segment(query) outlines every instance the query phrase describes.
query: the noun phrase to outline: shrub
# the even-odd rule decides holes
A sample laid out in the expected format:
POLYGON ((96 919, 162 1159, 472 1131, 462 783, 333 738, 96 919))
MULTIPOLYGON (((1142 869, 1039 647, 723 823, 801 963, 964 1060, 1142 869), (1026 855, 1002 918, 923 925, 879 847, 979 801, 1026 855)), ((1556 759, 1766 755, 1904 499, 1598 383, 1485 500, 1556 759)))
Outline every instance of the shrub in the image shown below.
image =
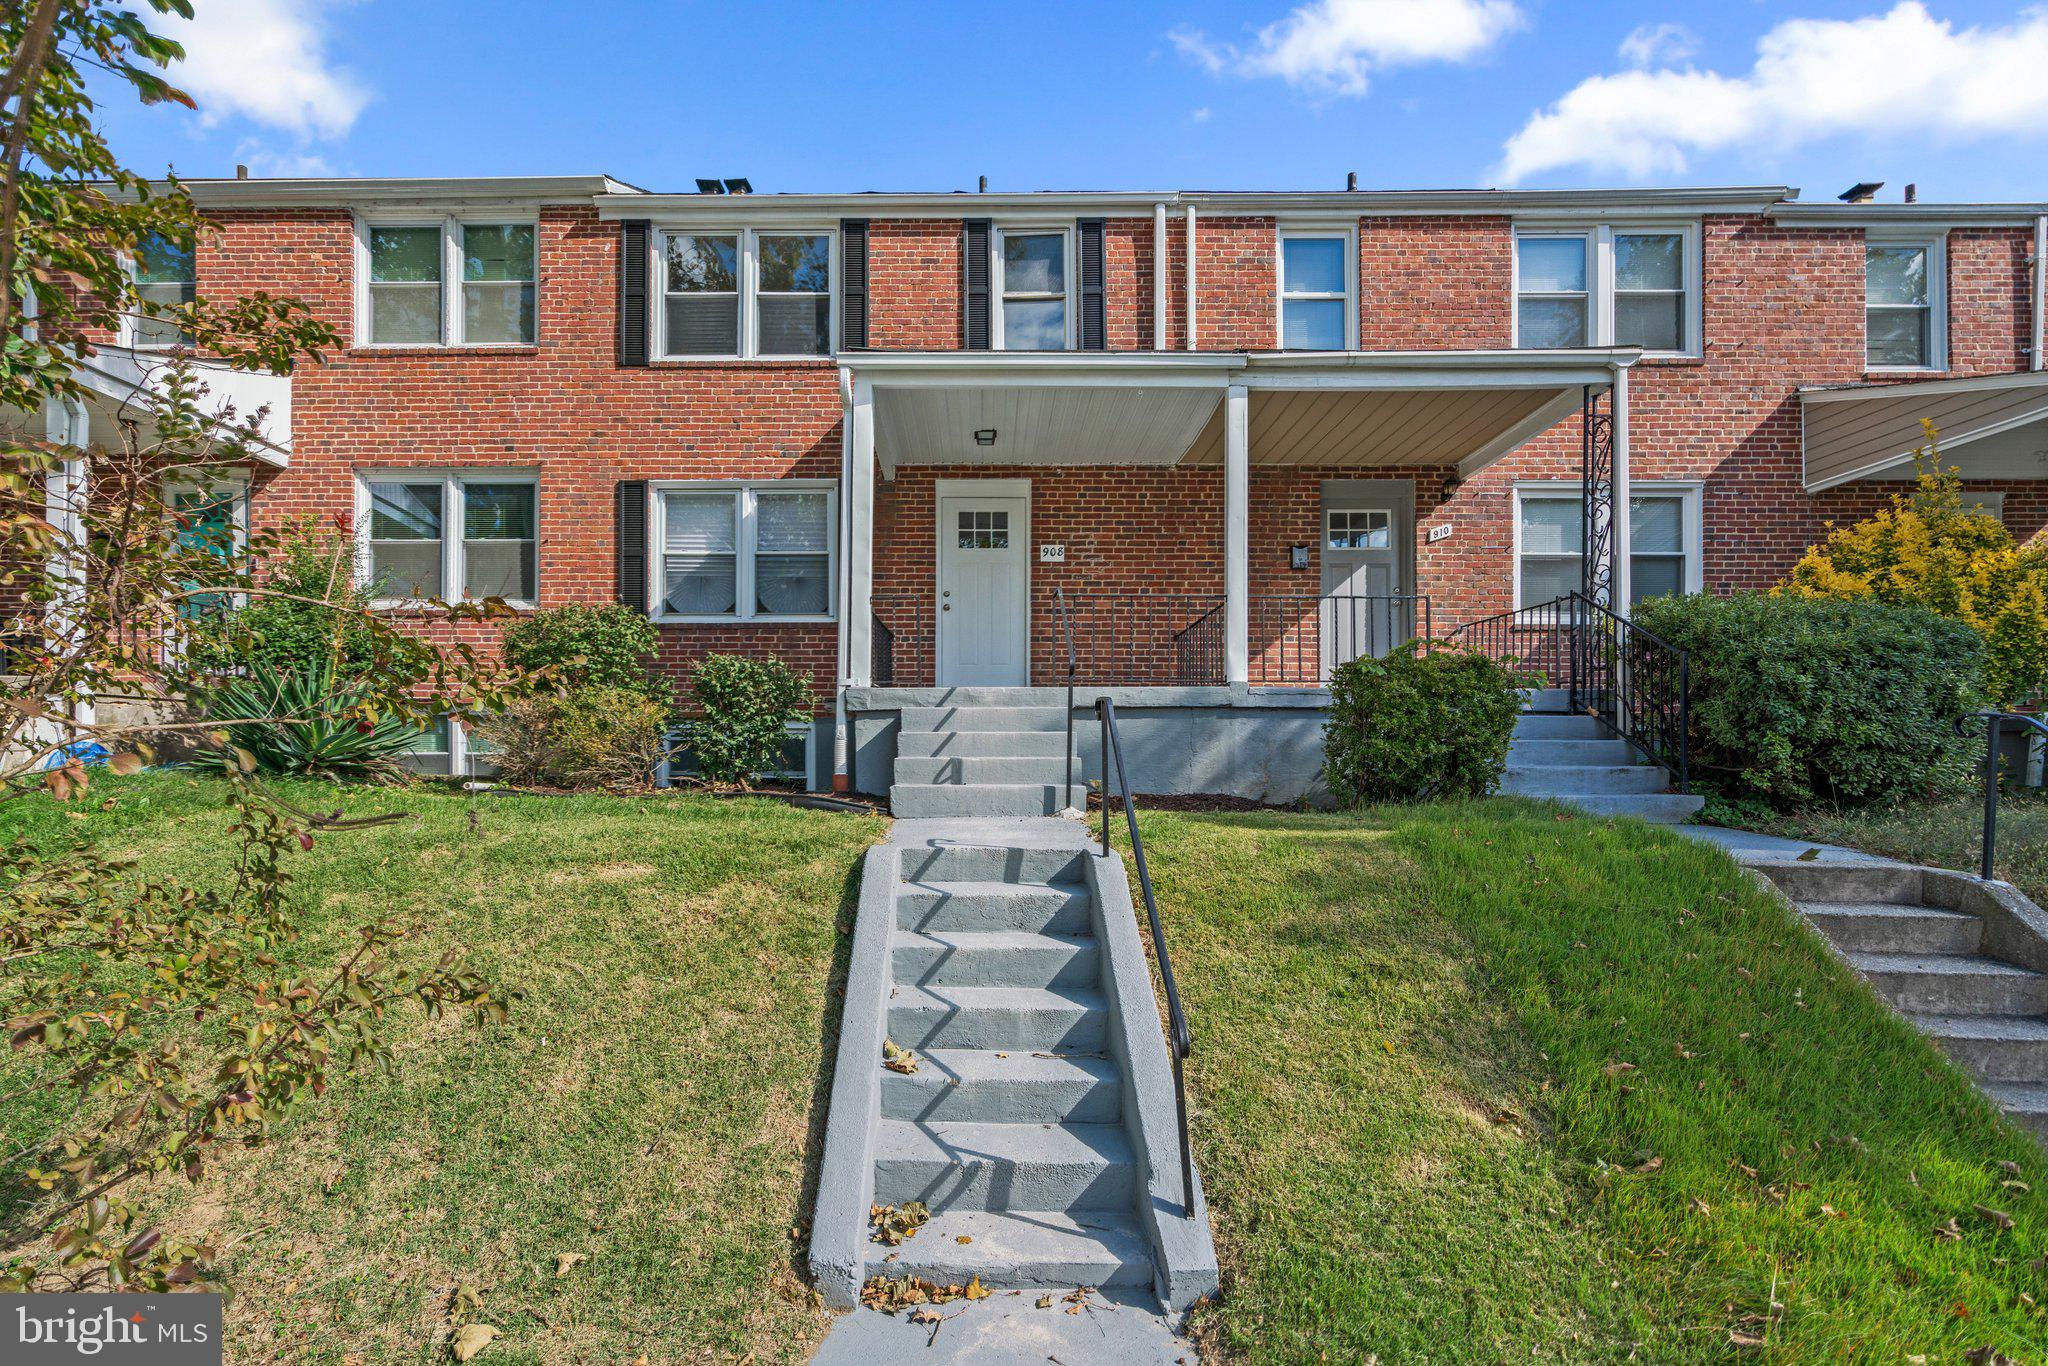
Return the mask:
POLYGON ((1689 652, 1693 775, 1731 798, 1761 800, 1783 809, 1817 799, 1840 804, 1859 804, 1946 791, 1968 781, 1972 744, 1954 735, 1953 718, 1979 705, 1984 648, 1975 630, 1920 608, 1887 606, 1879 602, 1750 593, 1727 598, 1696 596, 1638 603, 1635 617, 1645 629, 1689 652))
POLYGON ((257 772, 362 781, 393 781, 404 775, 398 759, 418 733, 414 721, 388 712, 376 713, 370 705, 377 692, 370 684, 338 678, 333 665, 323 657, 284 668, 267 662, 251 665, 243 675, 224 680, 205 693, 202 710, 207 719, 218 721, 229 742, 225 749, 206 749, 193 761, 196 767, 216 770, 246 754, 257 772))
POLYGON ((691 686, 698 716, 686 726, 686 738, 706 783, 749 786, 764 772, 779 767, 787 724, 807 717, 811 703, 810 681, 777 658, 713 654, 705 656, 694 669, 691 686))
POLYGON ((571 605, 534 612, 508 624, 503 633, 504 657, 509 664, 528 670, 551 668, 564 687, 610 689, 631 692, 666 706, 673 706, 674 690, 670 680, 652 671, 651 664, 659 645, 659 630, 650 619, 617 602, 599 605, 571 605))
POLYGON ((369 598, 354 580, 354 546, 345 536, 320 532, 310 523, 286 531, 272 550, 251 556, 250 576, 268 592, 251 594, 242 606, 230 612, 211 614, 190 624, 188 650, 193 667, 210 672, 237 672, 244 669, 299 670, 331 662, 342 679, 362 673, 374 663, 379 648, 391 648, 358 613, 367 611, 369 598))
POLYGON ((1989 697, 2002 704, 2024 700, 2048 690, 2048 545, 2021 548, 2000 520, 1965 503, 1958 471, 1941 467, 1935 430, 1927 425, 1928 444, 1916 453, 1917 479, 1911 493, 1894 494, 1890 507, 1847 527, 1831 527, 1825 542, 1808 550, 1781 591, 1796 596, 1845 600, 1872 600, 1896 606, 1919 606, 1973 627, 1985 642, 1984 685, 1989 697))
POLYGON ((1382 801, 1414 801, 1486 794, 1499 782, 1522 703, 1523 676, 1481 654, 1429 642, 1417 650, 1403 650, 1379 659, 1359 658, 1336 668, 1331 679, 1332 711, 1325 735, 1326 780, 1334 798, 1343 806, 1382 801))
POLYGON ((661 756, 668 706, 631 688, 577 687, 560 696, 533 697, 513 702, 506 710, 483 723, 483 733, 498 747, 492 758, 507 781, 517 785, 580 789, 627 789, 645 786, 661 756))

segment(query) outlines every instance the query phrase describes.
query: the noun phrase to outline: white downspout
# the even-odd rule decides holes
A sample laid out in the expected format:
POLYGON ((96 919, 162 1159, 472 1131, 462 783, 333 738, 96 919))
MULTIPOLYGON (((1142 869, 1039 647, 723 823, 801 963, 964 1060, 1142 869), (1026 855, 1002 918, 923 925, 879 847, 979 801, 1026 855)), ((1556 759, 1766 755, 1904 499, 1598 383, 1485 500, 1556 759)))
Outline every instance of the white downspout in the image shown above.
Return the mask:
POLYGON ((850 547, 852 538, 851 473, 851 386, 847 370, 839 369, 839 389, 842 405, 841 467, 839 485, 841 530, 839 563, 837 652, 834 715, 832 788, 837 792, 850 791, 849 742, 846 691, 850 683, 850 644, 849 639, 852 586, 850 547))
POLYGON ((2033 287, 2030 368, 2036 372, 2048 368, 2048 357, 2044 357, 2044 342, 2048 342, 2048 298, 2048 214, 2036 216, 2032 267, 2033 287))
POLYGON ((1196 241, 1197 209, 1191 201, 1185 208, 1186 241, 1185 284, 1186 288, 1186 325, 1185 350, 1197 350, 1197 276, 1196 241))
POLYGON ((1167 269, 1167 208, 1163 201, 1154 207, 1153 272, 1154 276, 1153 325, 1154 351, 1166 350, 1166 333, 1168 310, 1167 269))
MULTIPOLYGON (((74 399, 46 400, 45 437, 51 444, 71 448, 71 454, 46 474, 46 519, 57 531, 57 546, 51 555, 51 577, 57 585, 57 596, 46 617, 46 629, 52 653, 62 653, 86 627, 83 618, 86 594, 86 511, 90 482, 86 448, 90 439, 89 416, 84 406, 74 399)), ((73 720, 82 727, 96 724, 96 709, 90 695, 81 696, 71 707, 73 720)))

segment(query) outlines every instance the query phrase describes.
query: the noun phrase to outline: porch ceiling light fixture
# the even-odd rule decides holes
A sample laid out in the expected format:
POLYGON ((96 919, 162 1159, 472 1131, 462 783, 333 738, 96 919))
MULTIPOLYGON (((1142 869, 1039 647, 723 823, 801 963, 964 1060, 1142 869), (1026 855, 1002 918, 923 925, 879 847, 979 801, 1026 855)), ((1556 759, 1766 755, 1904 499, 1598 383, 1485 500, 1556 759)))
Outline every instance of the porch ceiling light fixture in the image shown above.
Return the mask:
POLYGON ((975 430, 973 436, 977 445, 985 447, 993 446, 997 438, 997 430, 992 428, 975 430))

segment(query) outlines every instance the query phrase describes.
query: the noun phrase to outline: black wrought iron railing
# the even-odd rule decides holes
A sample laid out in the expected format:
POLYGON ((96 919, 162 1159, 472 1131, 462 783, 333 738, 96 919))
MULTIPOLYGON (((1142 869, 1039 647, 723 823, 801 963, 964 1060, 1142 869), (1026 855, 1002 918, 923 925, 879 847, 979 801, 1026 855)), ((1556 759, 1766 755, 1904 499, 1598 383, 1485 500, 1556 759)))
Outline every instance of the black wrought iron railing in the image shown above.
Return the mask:
POLYGON ((1174 1081, 1183 1186, 1183 1214, 1193 1218, 1193 1173, 1184 1064, 1192 1049, 1192 1040, 1181 1004, 1161 922, 1122 752, 1112 699, 1103 696, 1095 703, 1100 723, 1103 766, 1102 803, 1102 849, 1105 856, 1111 851, 1110 772, 1114 769, 1117 790, 1125 814, 1134 863, 1167 1007, 1168 1018, 1167 1039, 1174 1081))
POLYGON ((1072 805, 1075 738, 1075 688, 1077 667, 1071 617, 1068 610, 1064 587, 1055 590, 1056 631, 1060 638, 1063 657, 1066 692, 1066 719, 1064 756, 1065 778, 1061 796, 1063 809, 1072 805))
POLYGON ((1183 686, 1193 686, 1224 682, 1225 604, 1218 601, 1173 635, 1176 680, 1183 686))
POLYGON ((2007 730, 2024 735, 2029 729, 2048 740, 2048 723, 2026 714, 1987 710, 1963 715, 1954 722, 1957 735, 1969 738, 1981 732, 1986 737, 1986 754, 1983 767, 1985 790, 1981 858, 1981 875, 1986 881, 1995 880, 1995 860, 2001 784, 2002 739, 2007 730))
POLYGON ((871 679, 874 685, 882 687, 894 686, 896 679, 895 656, 895 634, 878 613, 872 616, 871 661, 871 679))
POLYGON ((1686 653, 1581 592, 1574 591, 1551 601, 1469 622, 1447 634, 1453 642, 1519 668, 1539 686, 1562 690, 1569 713, 1590 714, 1670 773, 1678 792, 1690 791, 1689 661, 1686 653))
POLYGON ((1253 684, 1311 686, 1326 683, 1336 667, 1362 657, 1384 657, 1418 638, 1428 638, 1432 629, 1430 598, 1425 595, 1280 594, 1251 596, 1248 603, 1249 678, 1253 684))
POLYGON ((1040 622, 1054 629, 1070 660, 1095 683, 1114 682, 1133 685, 1182 686, 1222 684, 1221 599, 1213 595, 1157 593, 1068 593, 1062 588, 1054 594, 1064 605, 1064 618, 1056 612, 1038 614, 1040 622), (1214 629, 1214 649, 1204 648, 1203 633, 1214 629), (1214 628, 1202 624, 1213 617, 1214 628))

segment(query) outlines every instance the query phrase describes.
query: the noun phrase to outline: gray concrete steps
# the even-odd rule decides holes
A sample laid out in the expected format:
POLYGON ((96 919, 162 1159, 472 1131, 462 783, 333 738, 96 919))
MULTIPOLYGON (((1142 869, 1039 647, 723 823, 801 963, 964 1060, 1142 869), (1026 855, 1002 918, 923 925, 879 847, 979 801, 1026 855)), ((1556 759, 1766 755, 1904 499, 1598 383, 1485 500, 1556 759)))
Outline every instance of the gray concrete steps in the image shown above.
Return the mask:
POLYGON ((906 783, 898 782, 890 788, 890 811, 896 818, 1027 817, 1056 815, 1068 805, 1060 783, 963 785, 906 783))
POLYGON ((2048 1085, 2036 1084, 1994 1083, 1983 1086, 1986 1094, 2019 1126, 2048 1140, 2048 1085))
POLYGON ((1501 782, 1501 792, 1518 795, 1564 796, 1595 794, 1662 793, 1671 785, 1666 771, 1660 767, 1646 764, 1617 764, 1595 765, 1518 763, 1512 754, 1501 782))
POLYGON ((1540 687, 1523 690, 1525 710, 1533 712, 1564 712, 1570 709, 1570 690, 1562 687, 1540 687))
POLYGON ((1064 757, 1066 738, 1064 729, 1016 731, 990 730, 919 730, 899 732, 897 739, 898 764, 907 759, 941 757, 974 758, 994 757, 1005 758, 1048 757, 1058 760, 1064 757))
POLYGON ((887 1034, 897 1045, 914 1049, 961 1048, 1040 1051, 1097 1050, 1103 1046, 1106 1030, 1106 1002, 1100 991, 1076 987, 924 987, 898 983, 887 1002, 887 1034))
POLYGON ((1701 796, 1673 793, 1634 793, 1612 794, 1558 793, 1543 794, 1593 815, 1635 818, 1658 824, 1678 824, 1696 814, 1705 803, 1701 796))
POLYGON ((992 881, 929 881, 903 884, 896 897, 897 924, 901 929, 936 933, 1010 930, 1051 934, 1082 934, 1088 929, 1089 892, 1083 885, 1068 882, 1041 884, 992 881))
POLYGON ((1022 784, 1058 784, 1066 778, 1065 757, 1057 753, 1041 756, 906 756, 899 753, 895 766, 897 784, 940 785, 1022 784))
POLYGON ((899 928, 892 945, 892 967, 897 984, 960 986, 1011 986, 1028 987, 1085 986, 1100 982, 1100 965, 1093 937, 1010 930, 945 930, 907 931, 899 928))
POLYGON ((1511 742, 1508 758, 1509 765, 1618 765, 1635 763, 1638 756, 1626 741, 1613 738, 1583 740, 1563 739, 1517 739, 1511 742))
POLYGON ((1902 1012, 1992 1016, 2028 1016, 2048 1012, 2048 977, 1998 959, 1969 955, 1852 952, 1843 956, 1865 977, 1879 996, 1902 1012))
POLYGON ((1597 719, 1589 715, 1560 715, 1526 712, 1517 721, 1514 733, 1516 740, 1577 740, 1590 741, 1611 738, 1612 733, 1597 719))
POLYGON ((1768 876, 1786 895, 1801 906, 1814 901, 1918 905, 1924 901, 1921 869, 1905 865, 1879 863, 1861 864, 1826 863, 1817 860, 1809 863, 1795 862, 1773 865, 1768 876))
POLYGON ((978 881, 1041 884, 1053 883, 1080 884, 1085 881, 1085 853, 1072 848, 998 847, 973 844, 948 844, 905 853, 900 873, 905 882, 955 882, 978 881))
POLYGON ((1065 735, 1069 718, 1063 707, 1004 706, 962 706, 906 707, 899 711, 901 731, 954 732, 1023 731, 1056 732, 1065 735))
POLYGON ((1063 1211, 1094 1208, 1132 1209, 1138 1189, 1138 1169, 1128 1136, 1121 1124, 927 1123, 885 1119, 878 1124, 875 1145, 875 1202, 922 1201, 935 1211, 962 1209, 1017 1211, 1063 1211))
POLYGON ((1980 948, 1983 923, 1973 916, 1932 907, 1876 902, 1814 902, 1801 906, 1808 919, 1840 950, 1851 952, 1925 954, 1974 954, 1980 948))
POLYGON ((1100 1287, 1145 1286, 1152 1278, 1150 1247, 1132 1216, 1107 1210, 1017 1213, 954 1209, 935 1214, 916 1236, 884 1254, 889 1260, 874 1269, 887 1275, 918 1275, 942 1284, 964 1283, 972 1276, 980 1276, 985 1283, 1011 1287, 1069 1290, 1078 1286, 1100 1287))
POLYGON ((1119 1070, 1113 1061, 1099 1053, 1022 1050, 932 1049, 919 1053, 919 1070, 909 1075, 885 1069, 881 1081, 881 1112, 884 1117, 903 1120, 1036 1124, 1069 1122, 1113 1123, 1123 1117, 1119 1070))
POLYGON ((2048 1018, 2036 1016, 1988 1016, 1915 1013, 1905 1017, 1934 1040, 1952 1060, 1982 1081, 2033 1083, 2048 1079, 2048 1018))

